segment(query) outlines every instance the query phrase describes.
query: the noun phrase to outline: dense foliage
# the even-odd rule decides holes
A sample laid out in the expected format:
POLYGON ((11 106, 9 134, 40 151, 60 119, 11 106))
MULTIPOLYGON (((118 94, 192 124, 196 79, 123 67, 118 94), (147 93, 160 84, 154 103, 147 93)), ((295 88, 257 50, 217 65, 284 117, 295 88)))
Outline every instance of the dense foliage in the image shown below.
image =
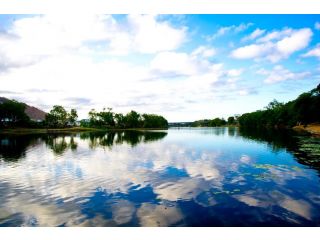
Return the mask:
POLYGON ((121 113, 114 113, 111 108, 105 109, 105 107, 102 111, 98 112, 93 108, 89 113, 89 121, 82 121, 80 126, 89 127, 98 127, 115 128, 119 129, 124 128, 167 128, 168 124, 167 120, 163 117, 158 115, 152 114, 140 114, 135 111, 131 111, 125 115, 121 113))
POLYGON ((274 100, 263 110, 259 110, 254 112, 243 114, 239 119, 239 123, 241 127, 266 127, 275 128, 290 127, 301 124, 306 125, 306 124, 320 122, 320 83, 316 88, 308 92, 302 94, 296 99, 287 103, 281 103, 275 100, 274 100))
POLYGON ((193 127, 217 127, 222 126, 227 124, 227 123, 223 118, 219 119, 221 118, 216 118, 212 119, 207 119, 195 121, 190 125, 193 127))
POLYGON ((72 108, 69 114, 62 106, 56 105, 52 107, 54 108, 46 115, 46 116, 44 124, 46 127, 59 128, 63 128, 69 126, 75 126, 77 119, 78 116, 76 110, 72 108))
POLYGON ((23 103, 18 102, 14 100, 9 100, 0 104, 0 127, 22 126, 27 126, 30 121, 29 117, 26 115, 25 111, 26 105, 23 103))

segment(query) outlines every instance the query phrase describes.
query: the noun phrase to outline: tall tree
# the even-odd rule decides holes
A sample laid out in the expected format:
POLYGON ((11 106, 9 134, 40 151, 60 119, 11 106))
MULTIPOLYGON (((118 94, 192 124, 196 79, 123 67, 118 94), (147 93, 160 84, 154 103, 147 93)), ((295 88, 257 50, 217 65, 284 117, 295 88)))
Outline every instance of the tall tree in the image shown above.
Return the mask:
POLYGON ((103 108, 103 111, 102 111, 98 113, 98 117, 99 117, 104 126, 110 127, 114 127, 115 125, 114 117, 114 113, 112 112, 112 108, 103 108))
POLYGON ((68 115, 68 121, 70 125, 75 126, 78 116, 77 111, 75 109, 71 109, 70 113, 68 115))
POLYGON ((66 127, 68 120, 68 114, 66 110, 61 106, 57 105, 55 105, 51 111, 46 115, 46 119, 45 120, 46 124, 50 127, 57 127, 61 128, 66 127))
POLYGON ((23 103, 18 102, 14 100, 9 100, 0 104, 0 126, 26 126, 30 121, 29 117, 26 115, 25 110, 26 105, 23 103))
POLYGON ((127 129, 128 128, 132 128, 141 127, 141 118, 140 114, 135 111, 131 110, 133 111, 131 111, 125 115, 125 120, 127 129))

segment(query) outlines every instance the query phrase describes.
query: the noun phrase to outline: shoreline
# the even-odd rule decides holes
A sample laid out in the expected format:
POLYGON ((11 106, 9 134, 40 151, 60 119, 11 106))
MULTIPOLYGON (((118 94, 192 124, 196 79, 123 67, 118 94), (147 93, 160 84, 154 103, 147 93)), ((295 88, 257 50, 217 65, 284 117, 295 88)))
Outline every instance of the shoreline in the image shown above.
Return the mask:
POLYGON ((37 134, 58 133, 71 133, 90 132, 98 132, 119 131, 140 131, 161 130, 168 130, 164 128, 136 128, 118 129, 96 128, 78 127, 74 127, 72 128, 61 128, 57 129, 37 128, 8 128, 0 129, 0 134, 37 134))
MULTIPOLYGON (((164 131, 169 129, 171 127, 167 128, 126 128, 122 129, 118 128, 99 128, 77 127, 73 127, 71 128, 48 129, 46 128, 8 128, 0 129, 0 134, 35 134, 58 133, 68 133, 91 132, 98 132, 119 131, 164 131)), ((320 124, 309 124, 305 126, 301 125, 300 125, 292 127, 292 131, 293 130, 297 132, 302 132, 312 134, 310 135, 320 136, 320 124)), ((220 126, 223 127, 236 127, 234 126, 220 126)))
POLYGON ((320 124, 309 124, 305 126, 301 125, 297 126, 294 126, 292 129, 298 132, 306 132, 312 134, 310 135, 320 136, 320 124))

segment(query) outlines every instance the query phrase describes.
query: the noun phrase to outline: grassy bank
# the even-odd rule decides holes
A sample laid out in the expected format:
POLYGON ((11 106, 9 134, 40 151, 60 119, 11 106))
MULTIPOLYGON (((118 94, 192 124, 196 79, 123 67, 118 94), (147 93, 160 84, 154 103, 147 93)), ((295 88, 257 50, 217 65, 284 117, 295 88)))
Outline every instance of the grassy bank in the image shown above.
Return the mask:
POLYGON ((301 125, 293 127, 294 130, 298 131, 302 131, 310 133, 313 135, 319 135, 320 137, 320 123, 316 123, 318 124, 309 124, 305 126, 301 125))
POLYGON ((49 133, 72 133, 77 132, 96 131, 104 131, 101 129, 92 128, 78 127, 71 127, 73 128, 69 128, 51 129, 43 129, 25 128, 12 128, 0 129, 0 134, 30 134, 49 133))
POLYGON ((81 127, 73 127, 71 128, 65 128, 53 129, 25 128, 10 128, 0 129, 0 134, 31 134, 52 133, 70 133, 83 132, 104 131, 120 131, 127 130, 138 131, 159 130, 166 130, 168 129, 160 128, 138 128, 118 129, 97 128, 81 127))

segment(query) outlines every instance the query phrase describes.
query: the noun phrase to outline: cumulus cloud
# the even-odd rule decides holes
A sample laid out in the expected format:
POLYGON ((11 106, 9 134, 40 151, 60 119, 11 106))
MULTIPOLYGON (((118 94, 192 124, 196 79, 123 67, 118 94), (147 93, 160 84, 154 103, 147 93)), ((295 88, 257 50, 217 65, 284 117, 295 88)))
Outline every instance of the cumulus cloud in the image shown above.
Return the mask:
POLYGON ((320 30, 320 22, 316 22, 314 26, 314 27, 316 30, 320 30))
POLYGON ((211 57, 215 55, 216 54, 216 50, 213 48, 206 46, 200 46, 194 50, 191 54, 192 55, 197 56, 201 56, 205 58, 211 57))
POLYGON ((117 54, 127 54, 131 51, 142 53, 155 53, 161 51, 175 50, 185 41, 186 27, 176 28, 172 27, 169 22, 157 20, 156 16, 148 15, 129 15, 125 21, 120 23, 113 17, 109 15, 77 15, 70 17, 70 15, 42 15, 28 17, 15 20, 8 30, 0 35, 0 61, 2 68, 19 67, 34 64, 45 58, 63 53, 91 53, 97 50, 117 54))
POLYGON ((242 23, 239 25, 234 25, 222 27, 218 29, 216 33, 211 36, 208 36, 207 39, 209 41, 211 41, 226 34, 231 32, 238 33, 246 30, 254 24, 252 23, 242 23))
POLYGON ((259 37, 265 33, 266 31, 267 30, 263 29, 258 28, 256 29, 249 35, 243 38, 242 37, 242 41, 251 41, 259 37))
POLYGON ((149 15, 130 15, 128 18, 129 23, 132 28, 132 33, 129 35, 132 39, 133 48, 143 53, 154 53, 162 51, 174 50, 174 49, 178 48, 185 39, 186 27, 180 28, 175 28, 171 26, 168 22, 164 21, 158 22, 155 16, 149 15))
MULTIPOLYGON (((120 19, 108 15, 104 16, 66 16, 43 15, 23 17, 16 20, 0 35, 0 64, 3 74, 0 75, 1 87, 9 91, 24 92, 26 103, 39 107, 43 107, 46 112, 55 104, 63 105, 69 108, 79 108, 79 118, 86 118, 88 111, 92 108, 113 107, 117 111, 125 113, 133 109, 140 111, 148 111, 164 115, 169 119, 175 115, 178 108, 182 109, 189 96, 198 96, 198 103, 212 99, 214 84, 222 80, 227 71, 222 64, 208 60, 216 54, 216 49, 211 46, 205 45, 196 46, 192 51, 184 52, 176 50, 184 43, 188 29, 184 26, 174 27, 167 19, 148 15, 130 15, 120 19), (152 99, 141 99, 142 91, 156 97, 152 99), (166 81, 168 78, 184 77, 183 81, 166 81), (145 61, 142 54, 148 54, 149 60, 145 61), (132 62, 133 53, 137 60, 132 62), (175 106, 169 103, 175 100, 175 106)), ((12 94, 6 94, 10 97, 16 97, 12 94)), ((243 26, 236 29, 241 30, 243 26)))
POLYGON ((272 62, 277 62, 281 60, 287 58, 294 53, 298 51, 303 49, 308 46, 310 41, 313 34, 309 28, 304 28, 296 30, 290 29, 286 29, 282 31, 275 31, 266 35, 265 37, 258 39, 256 43, 244 46, 236 49, 231 52, 231 57, 238 59, 254 59, 258 60, 264 58, 272 62))
POLYGON ((82 107, 83 106, 88 106, 86 107, 93 105, 92 99, 87 98, 75 97, 70 97, 63 99, 63 100, 70 103, 69 104, 73 105, 71 106, 76 106, 78 109, 82 107))
POLYGON ((213 66, 217 66, 217 64, 213 64, 206 59, 215 54, 215 50, 211 48, 200 46, 189 54, 184 52, 162 52, 158 54, 152 59, 150 63, 150 67, 151 71, 170 75, 168 76, 175 75, 181 76, 180 75, 190 76, 198 74, 204 74, 218 69, 213 66))
POLYGON ((153 71, 158 71, 164 73, 169 73, 169 74, 173 73, 179 75, 191 75, 196 74, 197 70, 198 71, 196 63, 193 59, 189 57, 189 55, 185 53, 169 52, 161 52, 151 61, 150 66, 153 71))
POLYGON ((232 69, 228 71, 227 74, 229 77, 238 77, 243 73, 243 69, 232 69))
POLYGON ((228 78, 227 82, 229 83, 233 83, 237 82, 240 78, 240 77, 244 71, 243 67, 238 69, 231 69, 227 71, 226 72, 226 77, 228 78))
POLYGON ((286 81, 291 80, 297 80, 304 79, 311 75, 311 73, 306 71, 300 72, 293 72, 287 69, 280 65, 277 65, 270 71, 263 69, 259 69, 257 72, 258 74, 267 76, 264 82, 270 84, 286 81))
POLYGON ((306 53, 301 56, 305 57, 316 57, 320 58, 320 45, 319 43, 316 47, 310 50, 306 53))
POLYGON ((252 88, 242 88, 238 90, 238 95, 242 96, 253 95, 258 93, 256 89, 252 88))
POLYGON ((0 36, 0 55, 8 67, 19 67, 34 64, 45 58, 65 52, 76 51, 76 49, 81 47, 85 42, 92 41, 106 40, 111 37, 112 32, 115 30, 115 22, 111 16, 95 16, 91 15, 79 16, 66 16, 60 15, 56 16, 50 15, 44 16, 35 16, 23 18, 14 21, 10 27, 5 33, 0 36), (106 31, 106 29, 113 29, 110 31, 106 31))
POLYGON ((262 37, 258 39, 257 38, 257 42, 268 42, 274 40, 278 40, 290 35, 291 34, 292 34, 294 30, 290 28, 285 28, 282 30, 275 30, 270 32, 263 37, 262 37))

